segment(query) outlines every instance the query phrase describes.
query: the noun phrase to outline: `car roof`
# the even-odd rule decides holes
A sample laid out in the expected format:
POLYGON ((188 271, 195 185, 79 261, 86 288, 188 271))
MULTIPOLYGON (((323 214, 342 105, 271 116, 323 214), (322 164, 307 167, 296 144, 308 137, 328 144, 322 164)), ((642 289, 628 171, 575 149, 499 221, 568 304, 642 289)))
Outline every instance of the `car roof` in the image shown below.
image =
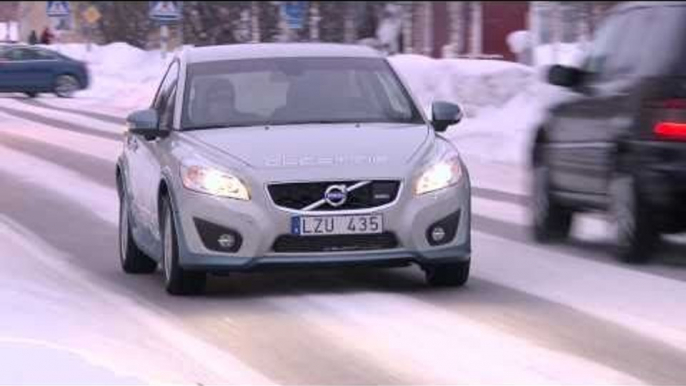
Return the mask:
POLYGON ((624 12, 625 11, 637 8, 652 7, 670 7, 679 6, 681 7, 686 6, 686 2, 681 1, 630 1, 628 2, 623 2, 616 5, 611 9, 610 13, 624 12))
POLYGON ((294 57, 332 57, 365 58, 381 58, 380 53, 369 47, 357 45, 336 44, 328 43, 255 43, 253 44, 239 44, 215 46, 197 47, 190 48, 185 51, 186 59, 189 63, 193 63, 228 60, 294 57))

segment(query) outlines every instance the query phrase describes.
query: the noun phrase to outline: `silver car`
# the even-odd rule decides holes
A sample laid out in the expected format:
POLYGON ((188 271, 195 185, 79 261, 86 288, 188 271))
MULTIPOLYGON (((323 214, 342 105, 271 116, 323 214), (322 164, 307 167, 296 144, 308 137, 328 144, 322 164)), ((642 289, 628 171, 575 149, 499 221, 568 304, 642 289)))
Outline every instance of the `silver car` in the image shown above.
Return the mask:
POLYGON ((470 263, 470 183, 468 173, 454 146, 439 134, 462 118, 460 107, 446 102, 434 102, 429 121, 386 59, 368 47, 325 44, 249 44, 185 49, 169 66, 150 108, 130 114, 124 140, 124 150, 117 164, 116 174, 120 199, 120 249, 122 269, 128 273, 153 273, 161 263, 167 291, 172 294, 194 294, 203 290, 207 273, 250 271, 268 267, 331 266, 401 266, 416 262, 424 271, 430 285, 461 286, 468 280, 470 263))

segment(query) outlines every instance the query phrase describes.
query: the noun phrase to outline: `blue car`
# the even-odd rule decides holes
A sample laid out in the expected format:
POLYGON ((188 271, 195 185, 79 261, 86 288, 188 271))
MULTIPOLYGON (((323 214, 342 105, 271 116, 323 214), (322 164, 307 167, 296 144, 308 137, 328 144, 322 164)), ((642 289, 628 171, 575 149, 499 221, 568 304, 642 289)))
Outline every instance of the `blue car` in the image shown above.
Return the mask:
POLYGON ((72 97, 76 91, 87 88, 89 83, 88 71, 85 63, 73 59, 54 51, 39 47, 16 45, 0 46, 0 92, 19 92, 24 93, 30 97, 35 97, 40 93, 53 93, 60 97, 72 97))

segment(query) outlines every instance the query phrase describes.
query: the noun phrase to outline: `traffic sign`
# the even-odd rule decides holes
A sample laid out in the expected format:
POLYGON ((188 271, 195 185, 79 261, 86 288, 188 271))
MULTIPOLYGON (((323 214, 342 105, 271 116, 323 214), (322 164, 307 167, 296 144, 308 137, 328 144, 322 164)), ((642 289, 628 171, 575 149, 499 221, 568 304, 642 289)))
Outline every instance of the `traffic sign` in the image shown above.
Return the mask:
POLYGON ((299 29, 303 28, 305 16, 307 12, 308 1, 287 1, 282 3, 283 5, 283 11, 286 17, 286 21, 290 29, 299 29))
POLYGON ((102 16, 101 14, 95 6, 89 6, 86 10, 82 12, 82 16, 85 21, 89 24, 94 24, 98 22, 102 16))
POLYGON ((68 1, 47 1, 46 12, 49 17, 65 17, 71 14, 69 3, 68 1))
POLYGON ((182 16, 181 9, 181 1, 150 1, 149 17, 154 20, 161 21, 176 21, 180 20, 182 16))

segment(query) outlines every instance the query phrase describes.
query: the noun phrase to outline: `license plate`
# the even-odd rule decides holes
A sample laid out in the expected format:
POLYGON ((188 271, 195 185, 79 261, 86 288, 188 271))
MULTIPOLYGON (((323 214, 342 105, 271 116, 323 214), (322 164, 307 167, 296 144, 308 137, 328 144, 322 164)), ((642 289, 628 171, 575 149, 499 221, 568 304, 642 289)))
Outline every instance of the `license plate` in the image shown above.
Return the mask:
POLYGON ((375 234, 383 232, 383 220, 382 215, 348 215, 344 216, 300 216, 292 217, 291 224, 291 233, 295 235, 305 236, 316 235, 335 235, 358 234, 375 234))

